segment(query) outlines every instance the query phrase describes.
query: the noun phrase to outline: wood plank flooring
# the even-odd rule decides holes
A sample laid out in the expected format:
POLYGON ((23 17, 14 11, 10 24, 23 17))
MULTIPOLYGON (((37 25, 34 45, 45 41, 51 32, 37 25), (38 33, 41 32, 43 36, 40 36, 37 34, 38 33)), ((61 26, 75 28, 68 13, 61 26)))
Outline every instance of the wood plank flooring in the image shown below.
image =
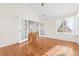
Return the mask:
POLYGON ((0 56, 40 56, 47 52, 48 51, 52 48, 56 46, 57 45, 61 45, 69 47, 73 49, 72 53, 73 51, 73 56, 79 56, 79 45, 78 45, 75 43, 67 41, 60 40, 48 38, 40 37, 39 40, 35 41, 37 42, 29 45, 28 42, 25 42, 21 44, 17 44, 11 45, 6 47, 0 48, 0 56))

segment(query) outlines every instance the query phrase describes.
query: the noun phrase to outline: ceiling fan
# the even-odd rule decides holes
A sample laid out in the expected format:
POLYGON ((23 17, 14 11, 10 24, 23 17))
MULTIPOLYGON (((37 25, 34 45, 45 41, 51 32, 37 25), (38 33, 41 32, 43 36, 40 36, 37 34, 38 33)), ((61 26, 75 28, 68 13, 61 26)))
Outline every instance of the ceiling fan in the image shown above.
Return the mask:
POLYGON ((44 5, 44 3, 41 3, 42 8, 44 5))
MULTIPOLYGON (((44 7, 46 5, 43 3, 41 3, 41 6, 44 7)), ((43 14, 42 17, 43 15, 43 17, 47 15, 43 14)), ((44 11, 44 8, 43 9, 44 11)))

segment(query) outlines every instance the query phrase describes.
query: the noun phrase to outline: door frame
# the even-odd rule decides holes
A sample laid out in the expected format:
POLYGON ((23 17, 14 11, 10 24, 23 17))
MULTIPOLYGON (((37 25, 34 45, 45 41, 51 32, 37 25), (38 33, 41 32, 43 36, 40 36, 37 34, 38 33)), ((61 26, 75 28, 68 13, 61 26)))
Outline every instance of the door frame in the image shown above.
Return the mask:
POLYGON ((22 43, 28 40, 28 19, 20 17, 19 18, 19 43, 22 43), (23 19, 24 21, 27 20, 27 38, 23 39, 21 39, 22 35, 21 33, 22 31, 21 27, 22 29, 22 22, 21 22, 23 19))

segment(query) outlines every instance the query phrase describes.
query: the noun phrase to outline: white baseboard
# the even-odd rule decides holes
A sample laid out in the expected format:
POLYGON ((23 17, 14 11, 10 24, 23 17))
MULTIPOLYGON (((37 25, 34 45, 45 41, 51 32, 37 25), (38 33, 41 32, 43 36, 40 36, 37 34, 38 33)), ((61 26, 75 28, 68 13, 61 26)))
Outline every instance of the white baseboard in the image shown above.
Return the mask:
POLYGON ((14 43, 9 43, 1 45, 0 44, 0 48, 5 47, 11 45, 18 43, 19 42, 12 42, 14 43))
POLYGON ((23 43, 24 42, 28 40, 20 40, 19 43, 23 43))
MULTIPOLYGON (((46 37, 55 39, 60 40, 68 41, 72 42, 77 43, 77 41, 70 40, 63 38, 56 37, 50 36, 44 36, 46 37)), ((41 35, 40 37, 42 37, 41 35)))

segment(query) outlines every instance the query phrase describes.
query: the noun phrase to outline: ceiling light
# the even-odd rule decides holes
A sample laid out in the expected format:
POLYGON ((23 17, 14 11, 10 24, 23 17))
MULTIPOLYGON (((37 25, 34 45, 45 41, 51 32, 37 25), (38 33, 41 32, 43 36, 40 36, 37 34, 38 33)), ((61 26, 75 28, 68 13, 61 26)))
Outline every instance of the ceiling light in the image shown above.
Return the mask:
POLYGON ((41 3, 42 8, 44 5, 44 3, 41 3))

